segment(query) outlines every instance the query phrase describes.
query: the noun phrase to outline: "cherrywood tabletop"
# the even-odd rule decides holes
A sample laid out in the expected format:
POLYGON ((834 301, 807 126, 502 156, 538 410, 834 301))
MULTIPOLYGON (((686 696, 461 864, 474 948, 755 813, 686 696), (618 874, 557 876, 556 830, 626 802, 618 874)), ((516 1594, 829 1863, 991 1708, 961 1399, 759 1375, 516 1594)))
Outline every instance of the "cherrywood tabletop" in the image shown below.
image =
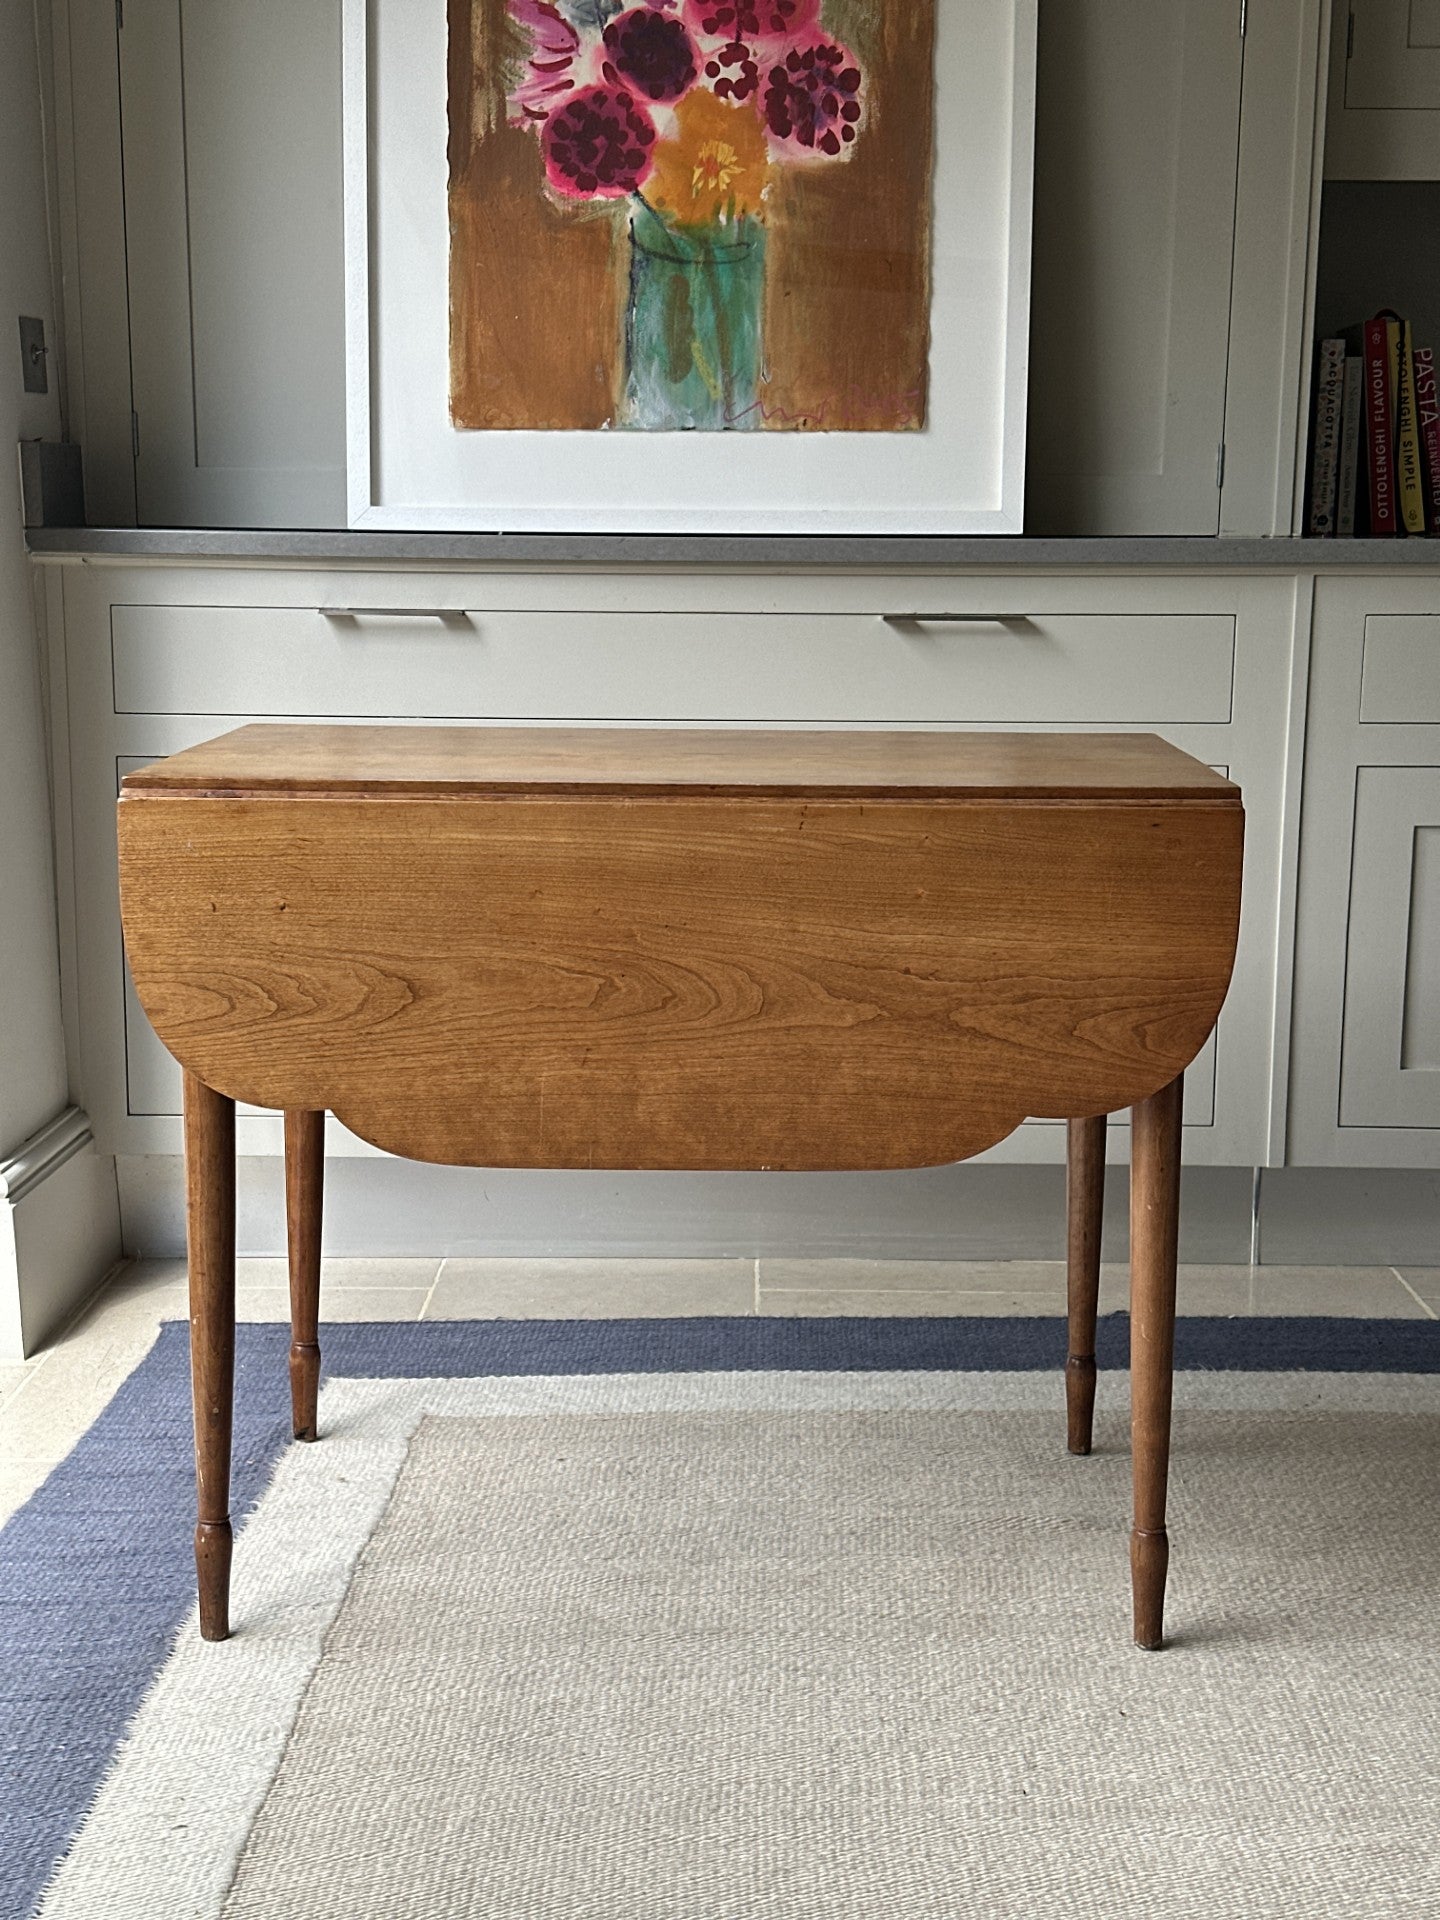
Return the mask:
POLYGON ((801 798, 871 793, 891 797, 1240 802, 1239 788, 1153 734, 664 729, 592 727, 253 724, 130 773, 121 784, 125 797, 162 793, 381 793, 407 796, 516 793, 578 796, 640 789, 650 795, 734 792, 801 798))
POLYGON ((1244 818, 1239 788, 1154 736, 294 725, 246 727, 127 777, 118 806, 122 914, 133 982, 162 1042, 211 1088, 262 1107, 331 1110, 371 1143, 420 1159, 485 1166, 828 1169, 945 1164, 991 1146, 1028 1116, 1066 1118, 1115 1110, 1164 1086, 1199 1052, 1222 1002, 1235 955, 1244 818))

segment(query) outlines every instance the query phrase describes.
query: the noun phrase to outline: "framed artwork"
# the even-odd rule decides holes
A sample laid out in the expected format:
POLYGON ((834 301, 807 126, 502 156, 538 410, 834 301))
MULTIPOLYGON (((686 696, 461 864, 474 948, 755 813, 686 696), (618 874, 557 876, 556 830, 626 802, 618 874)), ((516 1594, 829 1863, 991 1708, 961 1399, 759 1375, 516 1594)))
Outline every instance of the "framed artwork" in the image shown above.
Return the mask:
POLYGON ((510 532, 1003 533, 1022 526, 1036 0, 346 0, 349 519, 353 526, 510 532))

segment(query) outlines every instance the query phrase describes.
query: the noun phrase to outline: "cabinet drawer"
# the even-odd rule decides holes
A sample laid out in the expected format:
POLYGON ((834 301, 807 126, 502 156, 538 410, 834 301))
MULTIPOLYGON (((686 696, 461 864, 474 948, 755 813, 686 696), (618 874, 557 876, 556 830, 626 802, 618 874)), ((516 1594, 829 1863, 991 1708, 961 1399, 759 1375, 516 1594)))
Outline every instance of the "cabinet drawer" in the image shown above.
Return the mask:
POLYGON ((898 619, 860 612, 602 612, 403 608, 330 615, 315 608, 115 605, 110 618, 115 712, 259 717, 448 718, 918 724, 1012 723, 1124 725, 1226 723, 1231 719, 1236 623, 1233 613, 1019 613, 991 605, 955 618, 898 619))
POLYGON ((1371 615, 1365 619, 1360 714, 1362 722, 1413 724, 1440 723, 1440 614, 1371 615))

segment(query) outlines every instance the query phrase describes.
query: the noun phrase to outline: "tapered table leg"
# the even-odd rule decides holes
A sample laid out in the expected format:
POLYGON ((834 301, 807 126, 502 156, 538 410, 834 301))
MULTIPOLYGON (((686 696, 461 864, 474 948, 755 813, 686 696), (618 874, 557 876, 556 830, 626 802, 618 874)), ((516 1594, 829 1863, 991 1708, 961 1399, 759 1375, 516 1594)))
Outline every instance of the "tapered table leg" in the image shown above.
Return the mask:
POLYGON ((1069 1120, 1067 1130, 1067 1269, 1068 1353, 1066 1371, 1068 1449, 1074 1455, 1087 1455, 1091 1452, 1096 1379, 1095 1343, 1100 1271, 1107 1116, 1102 1116, 1069 1120))
POLYGON ((284 1120, 287 1232, 292 1338, 289 1359, 294 1437, 312 1442, 316 1437, 316 1411, 321 1358, 318 1339, 324 1152, 324 1112, 287 1109, 284 1120))
POLYGON ((1165 1520, 1171 1421, 1181 1146, 1182 1078, 1178 1078, 1133 1109, 1131 1198, 1131 1351, 1134 1523, 1130 1540, 1135 1644, 1150 1651, 1162 1647, 1164 1594, 1169 1552, 1165 1520))
POLYGON ((224 1640, 229 1634, 229 1587, 232 1535, 229 1506, 235 1335, 235 1102, 211 1089, 187 1070, 184 1077, 184 1115, 192 1384, 198 1502, 195 1544, 201 1634, 205 1640, 224 1640))

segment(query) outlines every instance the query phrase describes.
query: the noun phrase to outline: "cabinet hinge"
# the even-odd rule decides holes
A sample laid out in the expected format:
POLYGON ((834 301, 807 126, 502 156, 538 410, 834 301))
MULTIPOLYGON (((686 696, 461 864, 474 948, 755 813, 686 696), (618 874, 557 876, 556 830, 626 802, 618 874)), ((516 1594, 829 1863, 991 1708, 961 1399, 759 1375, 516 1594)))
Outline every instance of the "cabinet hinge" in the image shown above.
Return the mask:
POLYGON ((132 442, 132 457, 138 460, 140 451, 140 437, 138 413, 132 409, 131 418, 132 442))
POLYGON ((1239 19, 1239 32, 1242 39, 1246 37, 1248 21, 1248 0, 1240 0, 1239 19))
POLYGON ((117 32, 124 29, 124 0, 115 0, 115 15, 117 32))
POLYGON ((1218 445, 1216 469, 1216 483, 1217 489, 1223 489, 1226 463, 1226 445, 1223 441, 1218 445))

